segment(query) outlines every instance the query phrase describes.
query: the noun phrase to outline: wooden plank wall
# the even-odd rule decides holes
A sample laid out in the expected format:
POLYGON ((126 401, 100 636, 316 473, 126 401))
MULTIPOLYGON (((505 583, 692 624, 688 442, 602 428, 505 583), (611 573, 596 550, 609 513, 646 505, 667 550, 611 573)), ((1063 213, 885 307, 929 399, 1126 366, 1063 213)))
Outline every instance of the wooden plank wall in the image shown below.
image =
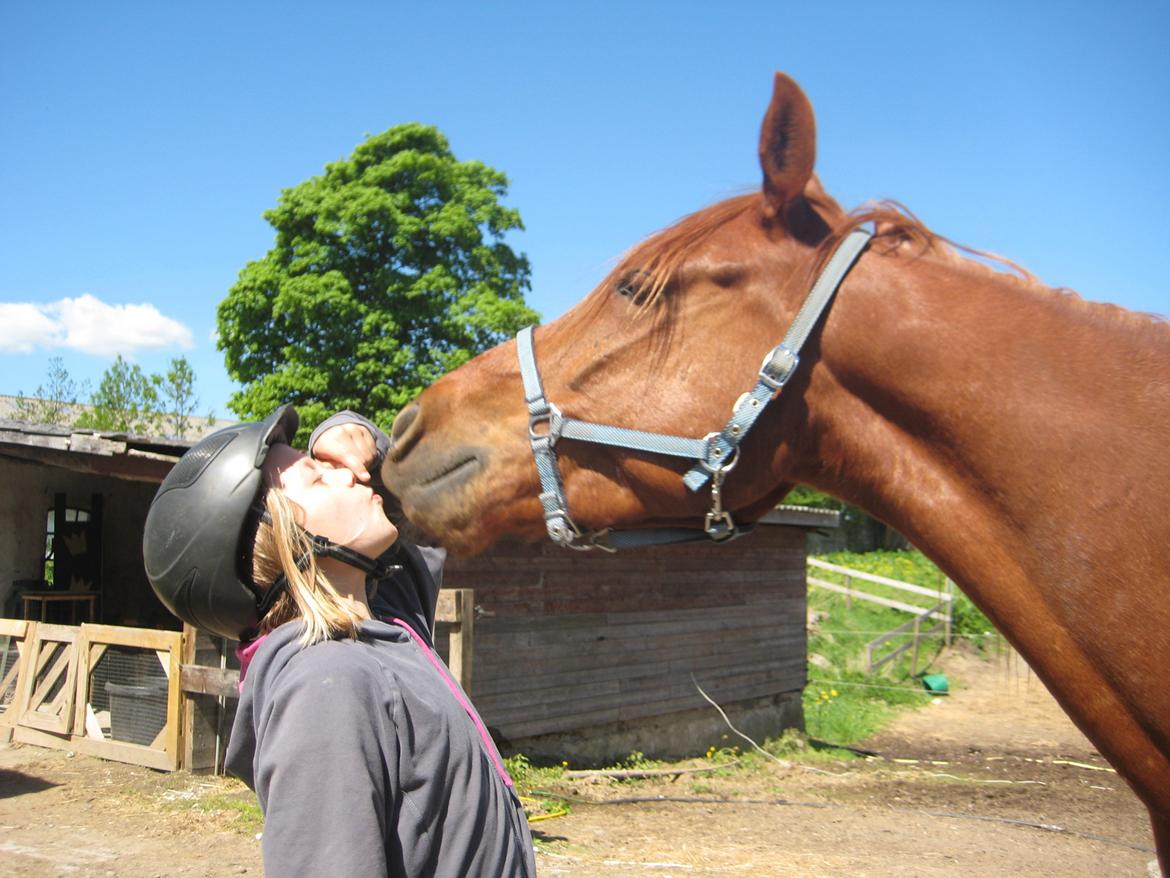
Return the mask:
POLYGON ((472 697, 487 723, 509 739, 573 730, 587 726, 648 718, 705 706, 690 675, 720 704, 799 690, 806 683, 804 531, 792 527, 762 526, 749 536, 728 546, 705 545, 628 551, 616 556, 569 552, 553 547, 503 547, 482 558, 449 560, 443 587, 475 588, 477 605, 486 613, 476 623, 476 677, 472 697))

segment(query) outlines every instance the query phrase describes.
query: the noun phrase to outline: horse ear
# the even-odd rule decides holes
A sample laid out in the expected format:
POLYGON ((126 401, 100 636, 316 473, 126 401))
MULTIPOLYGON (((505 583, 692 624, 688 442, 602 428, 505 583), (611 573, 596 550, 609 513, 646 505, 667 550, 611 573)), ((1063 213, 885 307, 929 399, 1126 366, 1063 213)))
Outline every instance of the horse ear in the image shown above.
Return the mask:
POLYGON ((811 104, 806 96, 793 80, 784 74, 777 72, 774 79, 774 87, 772 99, 762 124, 759 147, 760 164, 763 171, 766 212, 769 218, 784 215, 787 209, 803 192, 812 174, 815 161, 815 120, 811 104))

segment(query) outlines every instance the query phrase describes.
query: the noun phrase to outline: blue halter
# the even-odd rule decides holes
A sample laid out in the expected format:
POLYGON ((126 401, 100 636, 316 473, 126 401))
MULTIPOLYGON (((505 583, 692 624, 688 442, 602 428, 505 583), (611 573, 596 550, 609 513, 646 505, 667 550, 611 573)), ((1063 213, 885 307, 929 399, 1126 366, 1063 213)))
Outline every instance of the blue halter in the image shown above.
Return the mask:
POLYGON ((783 340, 763 359, 756 384, 736 402, 731 417, 721 431, 696 439, 577 420, 565 416, 545 397, 534 353, 532 325, 521 330, 515 339, 529 417, 529 437, 541 484, 540 496, 549 537, 560 546, 582 550, 597 548, 605 550, 707 539, 723 542, 749 531, 753 525, 737 525, 722 504, 722 481, 737 463, 740 443, 777 393, 788 381, 798 365, 801 349, 840 285, 872 237, 870 230, 857 228, 839 244, 810 291, 783 340), (687 528, 582 531, 571 519, 554 445, 562 438, 684 458, 696 461, 682 481, 693 492, 711 483, 712 507, 705 517, 703 531, 687 528))

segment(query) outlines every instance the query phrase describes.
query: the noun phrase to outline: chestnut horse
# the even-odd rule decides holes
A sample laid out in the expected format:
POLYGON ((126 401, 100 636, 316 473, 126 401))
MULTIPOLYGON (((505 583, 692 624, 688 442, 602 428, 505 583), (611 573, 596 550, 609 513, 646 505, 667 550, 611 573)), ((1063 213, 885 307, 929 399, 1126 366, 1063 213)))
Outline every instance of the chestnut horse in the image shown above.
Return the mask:
MULTIPOLYGON (((870 223, 876 232, 806 344, 797 370, 742 443, 737 469, 726 477, 722 500, 737 522, 757 519, 800 482, 855 504, 903 533, 961 587, 1017 648, 1079 726, 1149 807, 1163 871, 1170 875, 1170 572, 1170 325, 1042 286, 1026 273, 1008 273, 960 254, 906 213, 886 204, 848 215, 826 194, 813 174, 815 142, 812 107, 795 82, 778 73, 759 143, 763 191, 725 201, 692 215, 636 246, 588 297, 533 337, 547 397, 573 418, 693 438, 722 429, 738 396, 754 384, 761 357, 780 340, 830 252, 855 228, 870 223)), ((383 476, 412 522, 457 551, 478 552, 505 535, 540 539, 545 527, 516 345, 508 341, 441 379, 398 416, 383 476)), ((564 488, 574 519, 586 527, 701 527, 711 495, 683 487, 686 460, 563 439, 557 445, 564 488)))

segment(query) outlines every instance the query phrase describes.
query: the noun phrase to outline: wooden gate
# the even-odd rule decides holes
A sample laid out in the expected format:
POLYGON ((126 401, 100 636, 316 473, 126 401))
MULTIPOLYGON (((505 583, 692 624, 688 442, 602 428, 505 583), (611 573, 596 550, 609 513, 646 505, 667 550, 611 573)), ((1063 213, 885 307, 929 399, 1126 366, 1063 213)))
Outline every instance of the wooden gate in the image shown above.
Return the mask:
POLYGON ((28 648, 27 633, 30 623, 20 620, 0 619, 0 743, 6 743, 11 740, 13 728, 16 722, 19 699, 20 672, 27 661, 28 648))
POLYGON ((0 675, 0 702, 8 691, 10 677, 15 676, 15 698, 0 714, 0 735, 19 742, 79 752, 98 757, 172 771, 179 766, 181 697, 179 663, 183 635, 174 632, 84 624, 78 627, 0 619, 0 639, 23 640, 25 647, 15 665, 0 675), (135 667, 146 668, 147 680, 104 668, 104 685, 97 685, 99 667, 118 650, 140 660, 135 667), (146 713, 146 737, 137 734, 134 721, 146 713))
POLYGON ((72 726, 75 691, 76 653, 74 647, 78 629, 70 626, 43 624, 31 626, 29 636, 29 672, 24 675, 23 685, 18 704, 17 725, 66 736, 72 726))
MULTIPOLYGON (((87 624, 68 626, 0 618, 0 742, 11 740, 161 769, 221 770, 227 727, 225 720, 238 696, 239 672, 227 667, 227 654, 233 645, 222 641, 214 650, 219 667, 200 664, 196 629, 181 632, 87 624)), ((448 652, 450 669, 466 691, 471 690, 474 626, 474 592, 469 589, 441 589, 436 614, 448 652)))

